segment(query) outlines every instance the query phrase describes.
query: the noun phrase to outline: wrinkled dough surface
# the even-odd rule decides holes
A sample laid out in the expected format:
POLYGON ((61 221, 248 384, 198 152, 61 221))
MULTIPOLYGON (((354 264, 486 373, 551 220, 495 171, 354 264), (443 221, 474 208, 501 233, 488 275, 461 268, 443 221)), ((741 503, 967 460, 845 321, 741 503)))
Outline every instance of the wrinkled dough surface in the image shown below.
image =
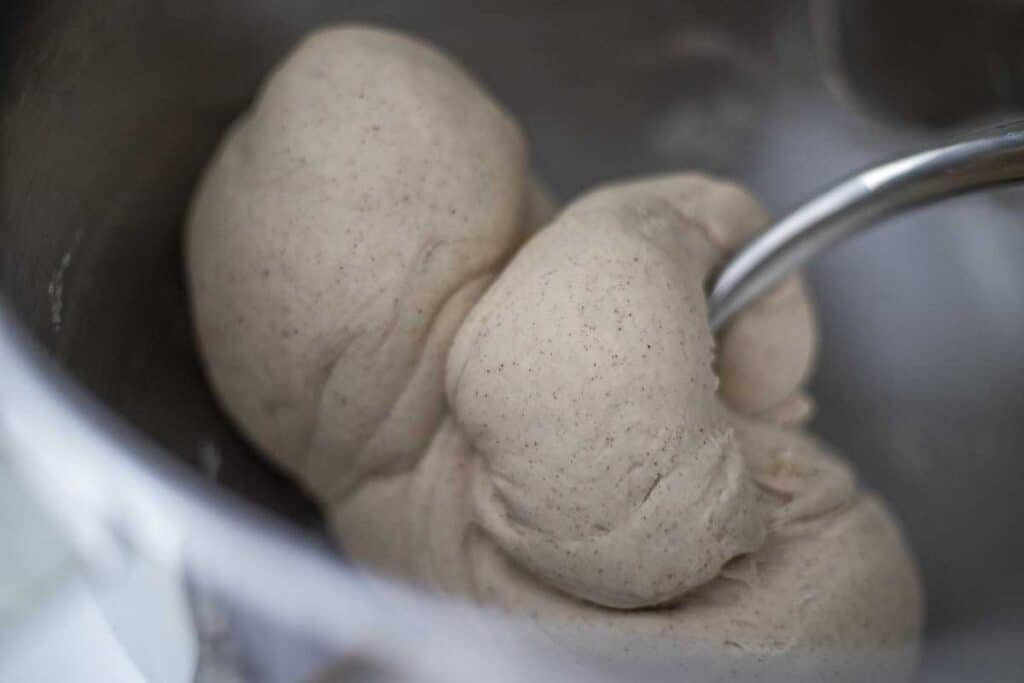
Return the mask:
MULTIPOLYGON (((776 667, 791 675, 783 680, 864 681, 877 674, 881 680, 908 680, 911 676, 921 624, 921 597, 919 581, 905 553, 902 537, 884 506, 872 496, 863 496, 842 513, 828 516, 792 538, 776 539, 755 554, 737 559, 725 567, 719 577, 676 603, 657 610, 614 611, 571 599, 533 579, 494 544, 480 538, 472 547, 475 586, 482 602, 532 617, 553 639, 590 655, 637 663, 654 662, 673 663, 685 672, 704 656, 724 680, 736 680, 735 671, 760 672, 776 667)), ((721 680, 711 675, 700 680, 721 680)))
POLYGON ((516 125, 463 71, 436 50, 395 33, 347 27, 322 31, 305 40, 273 73, 252 108, 229 132, 206 173, 192 207, 187 234, 187 265, 198 338, 209 377, 224 407, 254 442, 324 499, 341 498, 368 474, 404 469, 419 457, 440 424, 444 410, 442 370, 452 336, 486 280, 527 232, 526 223, 547 217, 543 194, 526 179, 524 142, 516 125))

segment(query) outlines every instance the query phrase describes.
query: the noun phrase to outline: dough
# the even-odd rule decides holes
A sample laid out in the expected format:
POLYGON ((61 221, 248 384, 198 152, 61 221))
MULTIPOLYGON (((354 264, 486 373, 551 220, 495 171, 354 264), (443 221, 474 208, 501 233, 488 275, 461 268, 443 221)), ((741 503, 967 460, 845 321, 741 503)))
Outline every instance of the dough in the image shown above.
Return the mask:
POLYGON ((557 214, 529 173, 523 136, 511 118, 459 68, 435 50, 396 33, 345 27, 314 33, 274 72, 254 106, 229 132, 200 183, 187 227, 187 268, 199 345, 212 386, 224 408, 261 451, 287 469, 319 499, 349 556, 390 575, 530 617, 565 646, 620 657, 682 664, 701 654, 744 667, 782 660, 818 678, 868 664, 909 677, 921 624, 921 590, 915 569, 893 518, 877 498, 862 491, 843 462, 797 428, 811 405, 800 389, 814 362, 815 322, 802 282, 792 279, 742 313, 716 343, 708 327, 704 285, 712 269, 766 220, 755 200, 734 185, 691 173, 610 185, 588 193, 557 214))
POLYGON ((261 450, 299 477, 324 500, 342 499, 358 481, 411 467, 436 431, 443 413, 443 362, 456 328, 493 273, 523 237, 532 211, 523 137, 517 126, 471 79, 436 50, 392 33, 352 28, 326 30, 312 35, 271 75, 254 107, 231 128, 206 172, 192 206, 186 248, 195 324, 209 377, 227 412, 261 450))

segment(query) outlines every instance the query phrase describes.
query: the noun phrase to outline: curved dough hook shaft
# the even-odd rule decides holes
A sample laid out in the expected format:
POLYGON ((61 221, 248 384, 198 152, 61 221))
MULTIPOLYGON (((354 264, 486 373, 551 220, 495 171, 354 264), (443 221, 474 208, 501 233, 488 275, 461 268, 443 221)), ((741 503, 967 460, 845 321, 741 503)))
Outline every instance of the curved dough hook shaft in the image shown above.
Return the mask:
POLYGON ((968 192, 1024 179, 1024 120, 984 130, 941 147, 923 151, 861 171, 831 187, 778 221, 731 257, 715 279, 709 298, 709 312, 712 329, 717 333, 735 313, 814 257, 847 237, 872 225, 885 216, 922 204, 968 192))

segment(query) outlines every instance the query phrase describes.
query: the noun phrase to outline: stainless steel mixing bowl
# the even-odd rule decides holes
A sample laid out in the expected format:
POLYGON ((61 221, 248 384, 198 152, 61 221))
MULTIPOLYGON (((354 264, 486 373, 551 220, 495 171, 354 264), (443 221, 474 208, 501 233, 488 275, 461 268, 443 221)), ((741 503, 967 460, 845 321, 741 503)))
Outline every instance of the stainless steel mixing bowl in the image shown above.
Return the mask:
MULTIPOLYGON (((446 48, 478 75, 522 121, 530 137, 537 170, 563 200, 601 180, 668 170, 699 168, 746 182, 776 213, 853 168, 949 135, 946 127, 996 119, 1022 103, 1024 7, 1018 2, 803 2, 571 1, 367 0, 363 1, 95 0, 88 2, 9 2, 4 15, 0 213, 0 319, 19 342, 0 347, 7 367, 27 366, 36 346, 44 351, 42 392, 64 391, 66 376, 85 389, 53 409, 89 417, 125 460, 157 444, 163 458, 184 461, 217 482, 220 492, 194 478, 162 474, 200 499, 223 497, 225 489, 316 533, 317 511, 293 485, 258 458, 218 411, 199 371, 187 316, 180 252, 181 218, 198 173, 223 129, 246 104, 270 65, 308 28, 336 20, 372 22, 409 30, 446 48)), ((927 591, 928 638, 922 675, 940 680, 1024 678, 1022 658, 1012 647, 1024 637, 1024 457, 1024 192, 1009 188, 919 211, 827 255, 810 272, 820 310, 823 345, 813 391, 819 407, 813 429, 839 447, 899 514, 922 568, 927 591)), ((13 383, 0 376, 0 398, 14 403, 13 383)))

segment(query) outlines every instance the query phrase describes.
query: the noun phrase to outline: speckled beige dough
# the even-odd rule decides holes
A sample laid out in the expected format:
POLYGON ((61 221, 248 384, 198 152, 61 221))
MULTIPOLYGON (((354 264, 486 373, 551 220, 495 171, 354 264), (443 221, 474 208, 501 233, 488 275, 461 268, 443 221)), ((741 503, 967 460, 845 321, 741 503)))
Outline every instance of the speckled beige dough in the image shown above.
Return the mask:
POLYGON ((187 268, 199 343, 212 386, 226 410, 257 446, 316 494, 350 557, 392 575, 527 616, 567 647, 609 656, 682 663, 704 654, 741 668, 782 661, 813 678, 850 679, 853 664, 909 676, 921 625, 921 592, 914 566, 891 515, 877 498, 861 491, 844 463, 798 429, 812 405, 801 390, 814 362, 815 322, 802 283, 794 278, 739 315, 716 343, 706 321, 705 280, 727 252, 751 237, 766 218, 756 202, 738 187, 693 173, 606 186, 583 196, 558 213, 529 174, 523 137, 515 123, 460 69, 432 48, 397 34, 364 28, 322 30, 305 41, 273 74, 252 109, 229 131, 197 191, 187 229, 187 268))

